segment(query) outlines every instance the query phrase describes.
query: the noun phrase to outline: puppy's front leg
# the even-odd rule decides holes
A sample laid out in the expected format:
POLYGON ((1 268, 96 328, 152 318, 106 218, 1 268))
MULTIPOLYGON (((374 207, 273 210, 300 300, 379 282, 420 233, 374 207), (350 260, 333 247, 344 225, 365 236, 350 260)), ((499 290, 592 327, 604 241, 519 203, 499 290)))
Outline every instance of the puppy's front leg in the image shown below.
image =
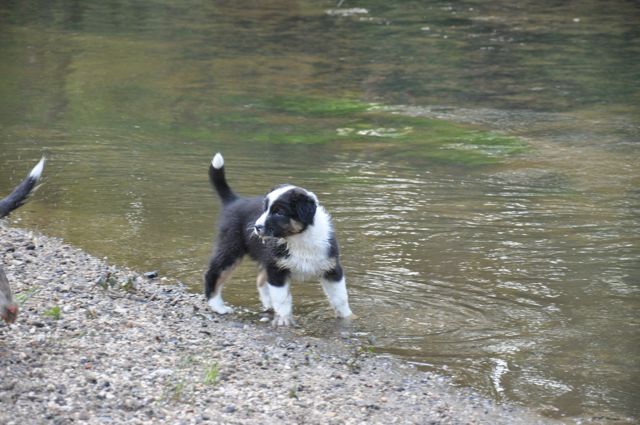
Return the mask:
POLYGON ((322 287, 326 295, 338 318, 346 318, 348 317, 355 318, 349 306, 345 278, 341 266, 338 264, 335 269, 326 273, 321 280, 322 287))
POLYGON ((275 313, 272 325, 276 327, 281 326, 289 326, 294 324, 292 313, 292 298, 290 290, 290 284, 288 280, 283 285, 277 286, 270 282, 268 283, 271 302, 275 313))
POLYGON ((266 268, 267 280, 267 284, 270 302, 275 314, 272 323, 273 326, 289 326, 294 324, 292 313, 292 298, 290 290, 290 272, 279 268, 275 265, 268 265, 266 268))
POLYGON ((271 301, 270 294, 269 286, 267 282, 268 281, 267 272, 261 269, 258 273, 257 280, 257 286, 260 300, 264 311, 267 311, 273 309, 273 306, 271 301))

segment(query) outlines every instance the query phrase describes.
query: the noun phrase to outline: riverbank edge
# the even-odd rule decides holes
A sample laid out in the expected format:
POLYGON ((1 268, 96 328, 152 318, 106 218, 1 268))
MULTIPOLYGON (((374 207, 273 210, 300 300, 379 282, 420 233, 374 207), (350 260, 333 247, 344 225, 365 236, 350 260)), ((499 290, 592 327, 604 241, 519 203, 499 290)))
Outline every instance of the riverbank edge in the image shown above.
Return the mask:
POLYGON ((109 264, 59 239, 0 223, 0 263, 4 267, 21 310, 15 325, 0 325, 0 405, 0 424, 41 423, 71 424, 76 423, 174 423, 187 424, 210 423, 249 424, 284 423, 327 424, 395 423, 402 424, 541 424, 558 423, 521 407, 497 404, 469 390, 452 387, 445 378, 419 371, 400 360, 376 356, 360 345, 299 335, 295 329, 276 329, 251 323, 236 316, 220 316, 208 311, 202 295, 189 293, 184 287, 169 280, 148 279, 134 270, 109 264))

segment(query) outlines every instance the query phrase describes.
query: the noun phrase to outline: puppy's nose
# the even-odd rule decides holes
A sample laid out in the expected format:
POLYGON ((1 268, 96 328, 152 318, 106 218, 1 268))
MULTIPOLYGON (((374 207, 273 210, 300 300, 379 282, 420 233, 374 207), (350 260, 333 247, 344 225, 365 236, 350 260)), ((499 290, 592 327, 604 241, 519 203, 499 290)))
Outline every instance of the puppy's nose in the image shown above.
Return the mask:
POLYGON ((262 234, 264 231, 265 226, 264 225, 256 224, 255 227, 255 232, 258 234, 262 234))

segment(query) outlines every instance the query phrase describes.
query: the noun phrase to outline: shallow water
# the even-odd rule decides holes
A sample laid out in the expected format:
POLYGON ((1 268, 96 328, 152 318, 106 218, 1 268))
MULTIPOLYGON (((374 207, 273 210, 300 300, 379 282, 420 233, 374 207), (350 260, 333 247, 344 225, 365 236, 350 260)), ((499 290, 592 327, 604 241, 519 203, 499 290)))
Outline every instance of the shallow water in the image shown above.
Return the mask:
MULTIPOLYGON (((640 265, 639 56, 638 8, 630 2, 581 2, 580 7, 549 2, 461 2, 363 2, 369 13, 338 17, 324 12, 336 3, 270 2, 248 9, 230 1, 213 4, 158 2, 87 2, 66 5, 32 1, 0 5, 0 124, 0 180, 6 193, 46 151, 48 158, 45 185, 13 221, 61 237, 96 254, 141 270, 158 270, 198 290, 212 241, 219 204, 211 192, 206 173, 212 153, 224 152, 228 177, 236 192, 256 195, 278 183, 293 182, 313 190, 333 216, 341 244, 354 312, 364 318, 347 329, 382 353, 400 356, 500 400, 519 402, 551 416, 633 422, 638 416, 640 265)), ((308 282, 294 287, 295 311, 305 331, 315 335, 340 335, 318 285, 308 282)), ((254 266, 246 262, 224 293, 228 302, 258 311, 254 266)))

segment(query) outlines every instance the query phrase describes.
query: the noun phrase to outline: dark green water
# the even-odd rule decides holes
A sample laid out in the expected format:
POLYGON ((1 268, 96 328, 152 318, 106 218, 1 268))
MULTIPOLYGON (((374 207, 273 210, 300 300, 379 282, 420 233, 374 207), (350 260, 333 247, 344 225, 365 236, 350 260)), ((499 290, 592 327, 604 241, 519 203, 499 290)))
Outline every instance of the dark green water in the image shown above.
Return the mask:
MULTIPOLYGON (((44 151, 48 156, 45 184, 31 203, 12 218, 17 224, 61 237, 97 255, 142 270, 156 269, 198 290, 209 253, 219 205, 207 182, 207 167, 213 152, 224 152, 231 184, 240 193, 261 194, 276 183, 293 182, 313 190, 332 214, 340 237, 354 311, 363 318, 349 330, 386 355, 397 355, 501 401, 519 402, 550 416, 607 423, 634 422, 640 415, 639 309, 640 305, 640 8, 632 1, 544 2, 345 1, 343 7, 365 7, 369 13, 343 17, 327 12, 336 2, 275 1, 259 2, 84 1, 80 2, 20 1, 0 3, 0 180, 3 194, 19 181, 44 151)), ((306 332, 324 337, 339 334, 320 289, 311 282, 293 287, 295 312, 306 332)), ((224 293, 228 302, 258 311, 253 265, 246 263, 224 293)))

